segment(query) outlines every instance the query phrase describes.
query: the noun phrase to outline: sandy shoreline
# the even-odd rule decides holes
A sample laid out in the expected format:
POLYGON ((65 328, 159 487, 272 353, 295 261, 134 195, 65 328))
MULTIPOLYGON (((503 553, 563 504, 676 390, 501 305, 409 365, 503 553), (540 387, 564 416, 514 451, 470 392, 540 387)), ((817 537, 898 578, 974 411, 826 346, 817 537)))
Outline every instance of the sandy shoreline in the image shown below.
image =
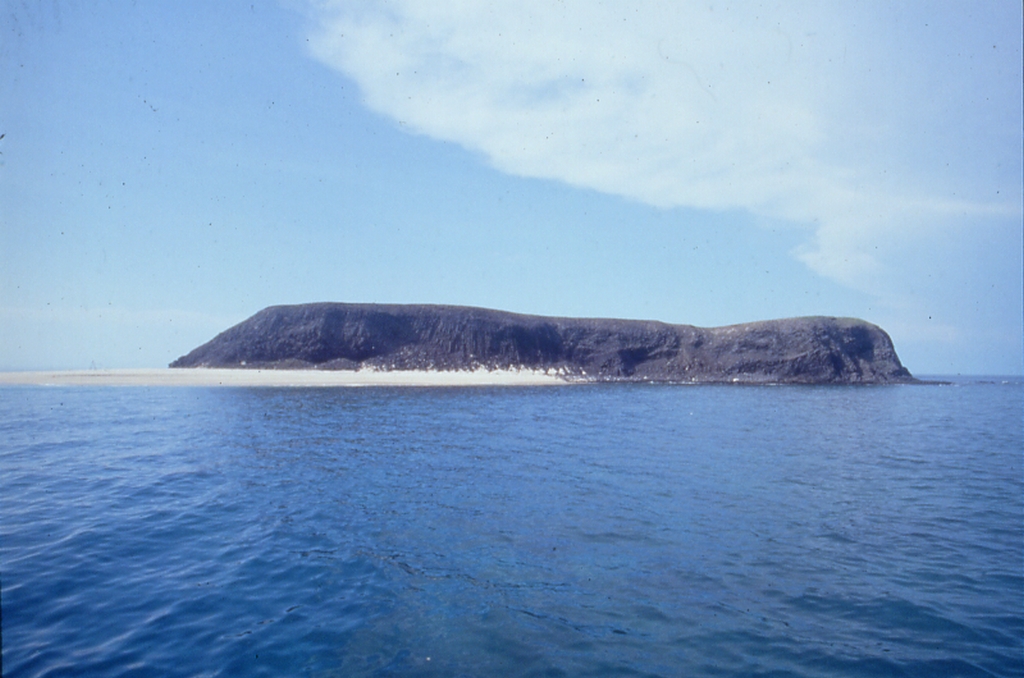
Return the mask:
POLYGON ((568 383, 559 376, 542 371, 520 370, 432 371, 375 371, 371 370, 345 371, 232 369, 211 369, 197 368, 179 369, 155 368, 146 369, 84 370, 20 372, 0 372, 0 385, 73 386, 188 386, 257 387, 420 386, 510 386, 563 385, 568 383))

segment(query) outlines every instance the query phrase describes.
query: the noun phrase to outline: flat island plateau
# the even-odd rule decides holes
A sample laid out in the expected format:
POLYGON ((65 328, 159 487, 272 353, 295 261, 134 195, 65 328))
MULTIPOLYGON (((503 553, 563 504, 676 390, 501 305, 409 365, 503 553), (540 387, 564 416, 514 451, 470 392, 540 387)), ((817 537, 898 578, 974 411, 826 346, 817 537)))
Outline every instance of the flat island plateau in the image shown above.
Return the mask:
POLYGON ((461 306, 317 303, 268 307, 171 363, 170 368, 231 368, 273 370, 470 371, 527 370, 559 375, 567 381, 780 384, 884 384, 917 382, 899 360, 889 335, 878 326, 858 319, 817 316, 764 321, 712 328, 670 324, 655 321, 545 317, 461 306))

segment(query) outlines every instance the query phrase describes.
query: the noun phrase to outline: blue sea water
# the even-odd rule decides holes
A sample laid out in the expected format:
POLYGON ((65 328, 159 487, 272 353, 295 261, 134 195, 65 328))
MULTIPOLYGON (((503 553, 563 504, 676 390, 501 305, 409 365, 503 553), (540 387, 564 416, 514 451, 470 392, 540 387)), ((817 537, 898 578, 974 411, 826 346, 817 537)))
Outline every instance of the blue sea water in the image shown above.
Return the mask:
POLYGON ((1022 676, 1024 670, 1024 384, 1018 379, 962 380, 948 386, 776 387, 614 385, 532 388, 0 388, 0 563, 4 676, 1022 676))

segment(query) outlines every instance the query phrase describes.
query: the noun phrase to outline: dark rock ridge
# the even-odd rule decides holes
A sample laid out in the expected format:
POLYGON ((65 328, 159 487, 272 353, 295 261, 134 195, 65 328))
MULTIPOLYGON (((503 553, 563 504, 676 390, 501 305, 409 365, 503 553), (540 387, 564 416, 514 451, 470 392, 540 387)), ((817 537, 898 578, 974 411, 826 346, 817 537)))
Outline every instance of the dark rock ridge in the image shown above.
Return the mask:
POLYGON ((472 370, 521 368, 551 370, 573 380, 730 383, 878 384, 916 381, 900 363, 889 336, 879 327, 858 319, 810 317, 766 321, 715 328, 702 328, 651 321, 541 317, 477 308, 449 306, 321 303, 268 307, 170 364, 172 368, 198 367, 284 369, 472 370))

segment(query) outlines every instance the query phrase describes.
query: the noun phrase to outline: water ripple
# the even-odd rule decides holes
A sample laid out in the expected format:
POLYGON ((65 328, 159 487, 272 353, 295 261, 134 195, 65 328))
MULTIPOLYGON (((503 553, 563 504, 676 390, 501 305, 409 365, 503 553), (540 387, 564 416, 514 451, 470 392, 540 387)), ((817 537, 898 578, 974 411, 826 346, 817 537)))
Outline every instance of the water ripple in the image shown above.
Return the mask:
POLYGON ((751 388, 620 386, 565 389, 236 389, 6 389, 0 392, 0 567, 2 582, 4 676, 412 675, 1013 676, 1024 674, 1024 487, 1021 383, 942 388, 751 388))

